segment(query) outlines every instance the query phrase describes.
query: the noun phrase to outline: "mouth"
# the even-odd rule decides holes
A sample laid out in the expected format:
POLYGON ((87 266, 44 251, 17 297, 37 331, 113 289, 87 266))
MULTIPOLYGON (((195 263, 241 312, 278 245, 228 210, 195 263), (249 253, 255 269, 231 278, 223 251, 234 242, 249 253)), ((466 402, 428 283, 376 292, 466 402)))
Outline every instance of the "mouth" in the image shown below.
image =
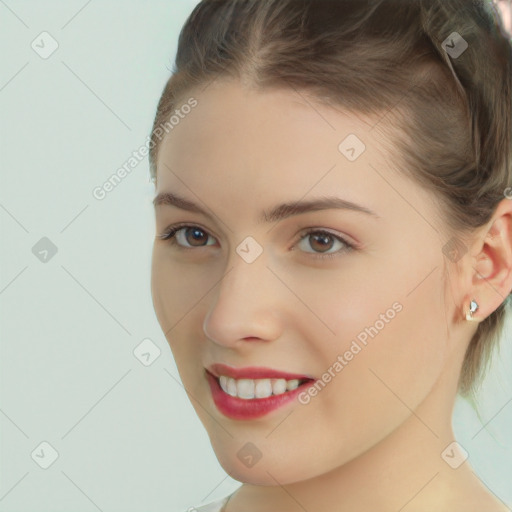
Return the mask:
POLYGON ((213 401, 220 412, 229 418, 243 420, 254 419, 267 414, 291 402, 305 389, 316 380, 312 377, 264 368, 256 367, 237 369, 224 365, 212 365, 209 369, 205 369, 206 375, 212 394, 213 401))

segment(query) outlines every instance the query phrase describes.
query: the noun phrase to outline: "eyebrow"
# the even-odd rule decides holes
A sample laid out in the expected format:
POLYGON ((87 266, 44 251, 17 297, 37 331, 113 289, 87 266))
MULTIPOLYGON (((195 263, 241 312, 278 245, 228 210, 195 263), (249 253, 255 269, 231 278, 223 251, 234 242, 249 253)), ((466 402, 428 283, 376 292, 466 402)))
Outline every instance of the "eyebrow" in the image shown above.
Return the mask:
MULTIPOLYGON (((284 203, 276 206, 269 210, 261 212, 258 223, 270 223, 279 221, 289 217, 309 212, 333 209, 349 210, 363 213, 376 218, 381 218, 378 214, 362 205, 337 197, 322 197, 309 200, 284 203)), ((212 215, 202 208, 188 199, 172 193, 166 192, 158 194, 153 201, 154 207, 162 205, 173 206, 180 209, 195 213, 201 214, 212 219, 212 215)))

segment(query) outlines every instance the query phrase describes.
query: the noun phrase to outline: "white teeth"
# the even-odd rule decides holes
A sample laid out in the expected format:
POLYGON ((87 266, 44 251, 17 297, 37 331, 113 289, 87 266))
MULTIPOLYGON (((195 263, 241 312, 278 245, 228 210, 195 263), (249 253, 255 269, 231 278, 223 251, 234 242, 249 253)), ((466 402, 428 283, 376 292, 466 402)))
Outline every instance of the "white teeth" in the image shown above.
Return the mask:
POLYGON ((284 379, 272 379, 272 385, 273 393, 276 395, 286 392, 286 380, 284 379))
POLYGON ((243 399, 266 398, 275 395, 279 395, 297 388, 300 382, 297 378, 288 381, 284 379, 235 379, 225 376, 220 376, 219 381, 222 390, 233 397, 238 397, 243 399))
POLYGON ((222 389, 226 392, 227 392, 227 382, 228 378, 225 376, 220 376, 219 378, 219 382, 222 389))
POLYGON ((237 388, 236 381, 233 379, 227 378, 226 376, 227 381, 227 385, 226 392, 232 396, 237 396, 237 388))
POLYGON ((236 382, 237 390, 237 397, 245 399, 250 399, 254 398, 255 386, 255 381, 248 379, 241 379, 236 382))
POLYGON ((299 381, 298 379, 294 379, 294 380, 287 381, 287 389, 288 391, 296 389, 299 385, 299 381))
POLYGON ((273 388, 272 387, 270 379, 261 379, 255 381, 255 397, 258 398, 265 398, 271 396, 273 388))

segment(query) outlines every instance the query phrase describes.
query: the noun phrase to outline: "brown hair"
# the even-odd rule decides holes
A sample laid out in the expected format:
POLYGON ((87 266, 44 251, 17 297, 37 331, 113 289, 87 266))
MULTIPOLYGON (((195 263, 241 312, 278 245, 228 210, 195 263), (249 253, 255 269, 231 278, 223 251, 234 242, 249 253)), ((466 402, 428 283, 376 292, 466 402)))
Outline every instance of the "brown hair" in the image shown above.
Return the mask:
MULTIPOLYGON (((167 122, 181 99, 195 88, 219 78, 232 78, 259 89, 288 86, 309 93, 319 101, 354 112, 389 118, 381 126, 383 133, 392 133, 401 172, 432 192, 438 205, 441 230, 464 244, 473 229, 485 225, 490 219, 508 187, 512 186, 511 167, 511 82, 512 44, 504 34, 501 18, 488 0, 203 0, 191 13, 180 34, 174 70, 161 95, 151 135, 150 168, 152 178, 156 183, 156 165, 163 125, 167 122), (455 46, 454 31, 469 45, 461 55, 450 54, 449 49, 455 46)), ((509 294, 493 314, 480 322, 467 350, 459 382, 459 391, 466 396, 474 391, 495 342, 501 336, 509 294)))

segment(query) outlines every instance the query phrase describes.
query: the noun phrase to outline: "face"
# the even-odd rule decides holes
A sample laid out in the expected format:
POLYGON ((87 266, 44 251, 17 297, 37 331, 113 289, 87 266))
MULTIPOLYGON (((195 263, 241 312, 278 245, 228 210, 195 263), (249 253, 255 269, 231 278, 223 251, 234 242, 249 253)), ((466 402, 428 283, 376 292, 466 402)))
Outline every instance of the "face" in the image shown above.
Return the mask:
POLYGON ((192 95, 198 103, 163 140, 157 164, 157 194, 170 193, 198 206, 204 213, 169 204, 156 205, 156 234, 152 265, 152 294, 156 315, 168 341, 184 385, 222 466, 233 478, 250 483, 269 485, 292 483, 326 473, 369 450, 402 425, 411 414, 404 403, 413 409, 429 397, 447 366, 453 345, 448 335, 448 323, 453 311, 453 288, 443 280, 443 246, 447 241, 434 224, 436 206, 428 193, 399 174, 387 150, 393 145, 374 127, 377 122, 321 105, 290 89, 261 92, 246 89, 237 82, 219 81, 192 95), (288 392, 294 397, 272 408, 270 399, 257 398, 262 408, 258 417, 250 399, 232 397, 217 388, 216 395, 228 410, 217 407, 205 369, 219 363, 235 368, 262 367, 316 379, 288 392), (347 200, 374 213, 334 206, 296 211, 280 208, 281 216, 261 217, 280 205, 328 198, 347 200), (170 241, 159 238, 171 226, 186 224, 170 241))

